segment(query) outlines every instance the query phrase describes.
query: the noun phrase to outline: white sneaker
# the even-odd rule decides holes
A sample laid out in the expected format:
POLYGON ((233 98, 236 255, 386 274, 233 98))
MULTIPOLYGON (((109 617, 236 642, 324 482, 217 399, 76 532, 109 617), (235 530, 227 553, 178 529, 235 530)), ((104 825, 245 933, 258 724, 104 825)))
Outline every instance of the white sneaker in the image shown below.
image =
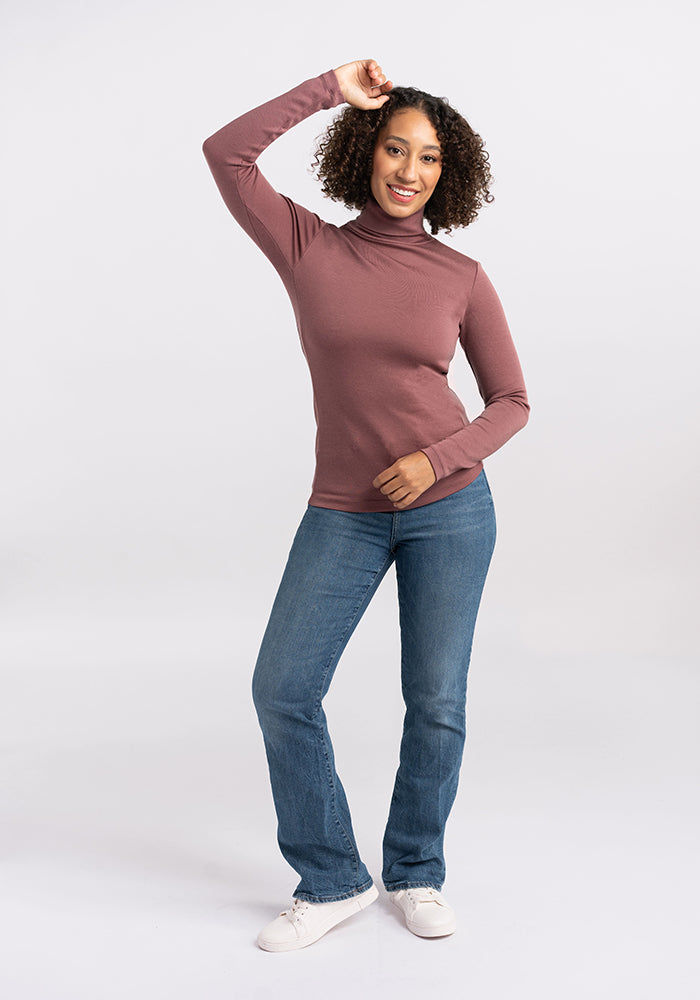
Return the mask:
POLYGON ((313 903, 295 898, 292 908, 284 911, 260 931, 256 943, 265 951, 278 952, 302 948, 315 942, 334 926, 368 906, 377 899, 379 892, 373 884, 368 890, 343 900, 313 903))
POLYGON ((427 937, 434 937, 452 934, 456 928, 456 914, 438 890, 431 887, 412 887, 408 889, 389 892, 392 902, 403 911, 408 929, 418 936, 427 937))

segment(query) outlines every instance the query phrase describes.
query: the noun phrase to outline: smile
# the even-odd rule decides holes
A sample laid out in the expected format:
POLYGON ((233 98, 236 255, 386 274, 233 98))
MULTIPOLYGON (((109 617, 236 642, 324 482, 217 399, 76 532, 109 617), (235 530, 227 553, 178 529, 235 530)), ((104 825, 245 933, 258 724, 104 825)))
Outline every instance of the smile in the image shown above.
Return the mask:
POLYGON ((396 186, 388 185, 387 186, 395 200, 405 203, 411 202, 418 192, 396 186))

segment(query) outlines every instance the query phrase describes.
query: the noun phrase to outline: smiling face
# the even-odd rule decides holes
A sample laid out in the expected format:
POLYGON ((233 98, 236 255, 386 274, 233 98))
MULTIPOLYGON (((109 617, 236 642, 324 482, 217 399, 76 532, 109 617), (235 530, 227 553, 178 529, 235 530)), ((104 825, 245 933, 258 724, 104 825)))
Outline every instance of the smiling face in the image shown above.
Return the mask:
POLYGON ((398 217, 410 216, 421 209, 430 198, 442 172, 442 157, 440 144, 435 129, 427 116, 414 108, 405 108, 393 114, 379 133, 373 156, 373 170, 371 178, 371 191, 378 203, 388 214, 398 217), (408 194, 397 192, 393 188, 414 193, 408 194))

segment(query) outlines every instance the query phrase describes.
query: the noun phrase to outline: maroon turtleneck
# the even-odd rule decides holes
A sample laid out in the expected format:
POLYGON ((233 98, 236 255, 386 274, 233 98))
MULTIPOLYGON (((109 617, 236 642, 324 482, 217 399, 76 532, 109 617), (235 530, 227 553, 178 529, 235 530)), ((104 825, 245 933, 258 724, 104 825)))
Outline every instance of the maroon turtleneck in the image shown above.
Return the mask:
MULTIPOLYGON (((371 197, 357 217, 338 227, 273 189, 254 161, 274 139, 315 112, 345 102, 334 71, 330 69, 238 117, 204 141, 203 152, 221 194, 232 215, 275 267, 291 299, 302 348, 311 374, 316 425, 316 468, 308 504, 348 511, 396 511, 392 501, 371 484, 376 476, 400 457, 421 449, 428 457, 438 478, 406 509, 427 504, 463 488, 477 477, 485 460, 528 422, 529 406, 522 372, 501 302, 480 263, 439 241, 425 230, 423 210, 401 218, 390 215, 371 197), (459 341, 471 367, 485 408, 471 423, 460 400, 448 384, 447 373, 459 341)), ((261 405, 271 410, 279 425, 280 443, 284 443, 284 401, 261 394, 261 405)))

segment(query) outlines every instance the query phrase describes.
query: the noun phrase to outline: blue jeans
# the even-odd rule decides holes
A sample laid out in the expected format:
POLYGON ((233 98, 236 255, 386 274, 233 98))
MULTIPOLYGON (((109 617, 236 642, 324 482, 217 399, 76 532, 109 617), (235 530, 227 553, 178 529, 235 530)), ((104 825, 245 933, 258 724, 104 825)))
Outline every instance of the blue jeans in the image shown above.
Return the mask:
POLYGON ((301 878, 293 896, 312 902, 341 900, 366 890, 373 883, 356 844, 344 788, 336 771, 333 750, 322 705, 341 654, 388 568, 395 560, 401 637, 401 682, 405 711, 399 762, 383 842, 383 884, 390 891, 417 886, 442 887, 446 875, 443 848, 445 825, 456 795, 466 733, 466 685, 476 617, 496 538, 496 517, 490 488, 483 469, 473 482, 453 494, 425 505, 394 512, 348 512, 308 505, 293 540, 257 658, 252 682, 253 700, 263 736, 278 823, 277 838, 282 855, 301 878))

